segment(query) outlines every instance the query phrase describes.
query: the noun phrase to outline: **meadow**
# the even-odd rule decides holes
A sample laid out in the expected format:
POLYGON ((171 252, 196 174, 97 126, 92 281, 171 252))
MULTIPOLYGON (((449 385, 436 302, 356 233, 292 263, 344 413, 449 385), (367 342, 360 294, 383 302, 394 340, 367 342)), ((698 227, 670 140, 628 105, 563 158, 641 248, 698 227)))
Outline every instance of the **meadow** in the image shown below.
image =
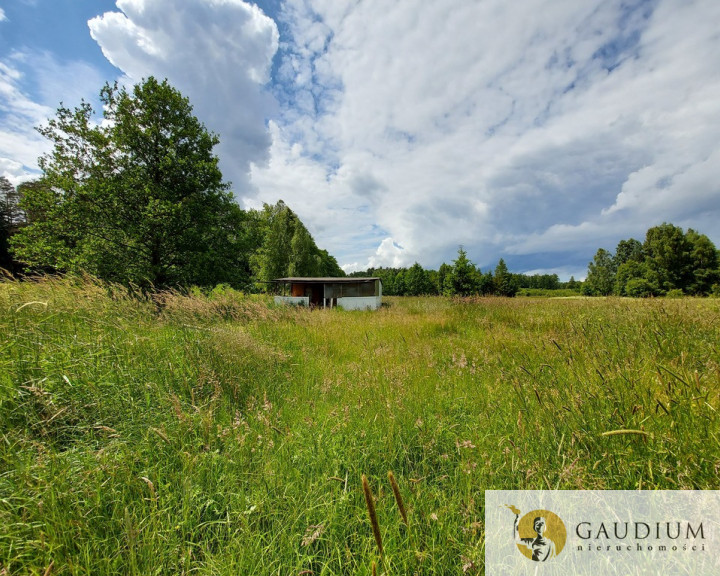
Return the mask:
POLYGON ((168 292, 142 298, 87 278, 0 283, 0 574, 198 574, 329 575, 376 574, 484 574, 484 489, 720 489, 720 299, 393 298, 378 312, 278 308, 263 296, 249 296, 220 288, 208 294, 168 292), (364 474, 372 491, 384 553, 380 556, 360 481, 364 474), (392 470, 406 513, 405 522, 387 475, 392 470))

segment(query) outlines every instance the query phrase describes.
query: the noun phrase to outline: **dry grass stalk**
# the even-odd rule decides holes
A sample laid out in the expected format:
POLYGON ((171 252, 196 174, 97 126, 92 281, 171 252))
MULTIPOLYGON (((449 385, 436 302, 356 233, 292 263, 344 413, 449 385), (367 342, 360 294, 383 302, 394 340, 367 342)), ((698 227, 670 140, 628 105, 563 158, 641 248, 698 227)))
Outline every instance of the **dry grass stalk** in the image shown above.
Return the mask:
POLYGON ((650 436, 650 434, 644 430, 626 429, 621 429, 619 430, 615 430, 604 432, 599 435, 603 436, 626 435, 633 435, 650 436))
POLYGON ((148 478, 144 476, 140 478, 146 483, 150 491, 151 495, 151 499, 153 502, 157 502, 157 497, 154 485, 152 481, 148 478))
POLYGON ((315 542, 324 532, 324 525, 321 524, 317 525, 312 525, 307 528, 304 536, 301 542, 301 546, 308 546, 315 542))
POLYGON ((396 502, 404 523, 409 527, 406 509, 400 491, 399 486, 396 480, 392 471, 388 471, 388 476, 396 502))
POLYGON ((365 500, 369 515, 375 540, 379 550, 379 554, 383 556, 383 551, 382 540, 373 497, 366 475, 362 474, 362 482, 365 500))
POLYGON ((150 428, 151 432, 152 431, 166 443, 170 445, 170 441, 167 435, 161 430, 157 428, 151 427, 150 428))

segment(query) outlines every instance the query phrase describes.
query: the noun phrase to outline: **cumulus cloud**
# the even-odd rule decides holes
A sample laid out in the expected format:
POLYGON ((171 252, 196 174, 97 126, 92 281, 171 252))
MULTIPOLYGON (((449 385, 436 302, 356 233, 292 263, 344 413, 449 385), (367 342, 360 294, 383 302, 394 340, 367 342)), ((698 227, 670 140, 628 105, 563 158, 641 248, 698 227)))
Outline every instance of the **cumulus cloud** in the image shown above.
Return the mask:
POLYGON ((405 265, 406 261, 403 248, 399 245, 391 238, 385 238, 378 247, 374 255, 369 258, 369 267, 400 267, 405 265))
POLYGON ((551 0, 528 0, 521 11, 503 0, 388 3, 376 0, 349 4, 326 0, 288 0, 282 17, 291 35, 281 66, 287 83, 293 82, 275 131, 271 162, 253 169, 253 181, 276 182, 270 189, 260 185, 260 198, 283 197, 294 209, 308 202, 317 206, 307 214, 310 228, 319 231, 320 241, 345 262, 363 261, 343 248, 358 227, 365 230, 367 264, 395 261, 410 265, 415 259, 430 267, 451 259, 461 243, 473 260, 486 267, 504 255, 510 265, 547 269, 565 261, 567 270, 581 269, 598 246, 613 248, 618 239, 641 233, 664 220, 694 225, 720 243, 717 215, 720 205, 718 146, 720 127, 720 51, 714 23, 720 18, 720 4, 671 0, 603 1, 568 3, 551 0), (323 209, 323 198, 341 197, 346 206, 362 206, 349 227, 339 207, 323 209), (387 237, 405 249, 389 256, 387 237))
MULTIPOLYGON (((665 221, 701 230, 720 245, 720 52, 715 23, 720 20, 720 3, 697 0, 591 0, 584 2, 525 0, 522 11, 504 0, 366 1, 281 0, 275 22, 247 0, 116 0, 117 9, 89 21, 90 32, 108 59, 132 82, 148 76, 165 77, 190 98, 200 119, 221 137, 221 168, 247 207, 283 199, 303 219, 321 247, 328 249, 346 269, 421 264, 430 268, 454 259, 459 244, 465 247, 470 258, 485 270, 503 256, 513 271, 556 270, 578 276, 599 246, 612 249, 620 238, 641 238, 647 228, 665 221)), ((32 166, 43 144, 30 128, 52 114, 58 93, 69 104, 103 83, 91 67, 78 62, 64 64, 44 54, 17 53, 0 60, 0 171, 19 179, 32 166)))
POLYGON ((118 12, 110 12, 89 21, 90 32, 110 62, 121 69, 133 83, 151 75, 167 79, 191 100, 198 117, 213 131, 220 135, 221 145, 217 150, 224 176, 233 181, 235 191, 241 194, 252 194, 248 177, 250 162, 262 165, 267 162, 270 139, 264 120, 273 112, 274 100, 263 87, 268 82, 273 57, 277 51, 279 35, 275 22, 266 16, 255 5, 239 0, 116 0, 118 12))
POLYGON ((66 105, 71 106, 79 103, 82 98, 91 101, 97 96, 98 88, 102 83, 100 75, 92 66, 80 61, 63 62, 47 52, 15 52, 0 62, 0 173, 15 184, 37 176, 37 160, 39 156, 49 151, 49 143, 40 136, 34 128, 44 123, 53 116, 58 105, 58 94, 63 95, 66 105))

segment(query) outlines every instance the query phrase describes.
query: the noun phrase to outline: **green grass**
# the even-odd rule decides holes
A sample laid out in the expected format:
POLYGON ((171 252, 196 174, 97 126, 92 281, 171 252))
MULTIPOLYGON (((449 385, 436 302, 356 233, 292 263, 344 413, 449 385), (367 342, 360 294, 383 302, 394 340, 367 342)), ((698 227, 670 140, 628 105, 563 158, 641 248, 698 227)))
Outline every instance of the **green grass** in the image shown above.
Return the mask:
POLYGON ((720 466, 720 353, 720 300, 541 299, 486 299, 398 298, 376 313, 276 308, 265 299, 222 290, 209 296, 164 294, 152 301, 128 298, 123 291, 84 279, 0 283, 0 574, 370 574, 373 561, 381 574, 483 574, 484 489, 718 489, 720 466), (379 558, 360 482, 365 473, 374 495, 385 555, 379 558), (402 521, 387 475, 393 470, 408 512, 408 527, 402 521), (621 429, 642 433, 603 435, 621 429))

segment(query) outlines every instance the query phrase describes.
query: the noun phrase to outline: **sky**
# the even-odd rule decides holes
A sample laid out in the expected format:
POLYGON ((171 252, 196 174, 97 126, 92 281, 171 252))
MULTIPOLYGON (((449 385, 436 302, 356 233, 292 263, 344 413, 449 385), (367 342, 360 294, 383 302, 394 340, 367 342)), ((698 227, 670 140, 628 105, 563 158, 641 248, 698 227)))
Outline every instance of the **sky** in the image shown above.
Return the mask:
POLYGON ((73 107, 83 99, 97 105, 100 88, 109 80, 129 85, 149 76, 166 78, 190 100, 198 117, 222 141, 216 149, 223 174, 243 208, 256 208, 282 199, 299 215, 321 248, 327 249, 347 272, 381 266, 411 266, 415 261, 430 269, 455 259, 459 245, 484 272, 503 258, 513 273, 557 273, 562 279, 583 278, 597 248, 614 249, 620 239, 643 239, 647 228, 666 222, 696 229, 720 246, 720 4, 717 0, 495 0, 265 0, 254 3, 241 0, 0 0, 0 173, 16 184, 38 175, 37 158, 50 149, 34 128, 51 118, 60 103, 73 107))

